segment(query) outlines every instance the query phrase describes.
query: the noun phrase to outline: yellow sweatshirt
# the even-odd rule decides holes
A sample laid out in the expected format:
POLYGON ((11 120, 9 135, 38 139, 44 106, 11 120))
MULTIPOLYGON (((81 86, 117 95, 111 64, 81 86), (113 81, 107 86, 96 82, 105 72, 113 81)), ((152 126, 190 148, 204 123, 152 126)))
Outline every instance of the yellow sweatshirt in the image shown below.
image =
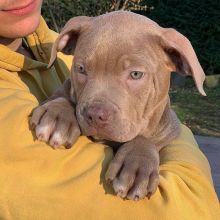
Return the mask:
POLYGON ((28 125, 28 117, 34 107, 52 93, 64 80, 68 76, 72 58, 60 54, 55 66, 50 70, 45 69, 49 60, 51 45, 57 35, 50 31, 42 19, 39 27, 35 33, 27 37, 27 41, 38 61, 34 61, 16 53, 0 45, 0 219, 9 220, 117 220, 220 220, 220 214, 219 203, 213 187, 209 165, 206 159, 199 149, 190 130, 183 125, 181 135, 168 146, 161 151, 160 182, 157 192, 152 196, 150 200, 146 199, 138 202, 124 200, 114 195, 112 189, 106 185, 103 177, 109 162, 113 156, 111 149, 99 144, 93 143, 85 137, 80 137, 77 143, 69 150, 63 148, 54 150, 46 144, 33 139, 33 135, 28 125))

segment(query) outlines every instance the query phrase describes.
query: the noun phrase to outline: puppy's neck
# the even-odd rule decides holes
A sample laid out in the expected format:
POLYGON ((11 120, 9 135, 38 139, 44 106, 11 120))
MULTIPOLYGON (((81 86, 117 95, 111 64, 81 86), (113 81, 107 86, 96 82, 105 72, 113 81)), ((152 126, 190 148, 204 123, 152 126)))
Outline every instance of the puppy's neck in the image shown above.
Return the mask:
POLYGON ((179 135, 180 131, 180 123, 174 111, 172 109, 171 110, 169 97, 167 97, 167 102, 164 102, 164 104, 159 106, 159 109, 155 115, 151 117, 150 121, 148 126, 144 132, 143 136, 144 136, 150 139, 156 146, 158 150, 170 143, 171 141, 179 135))

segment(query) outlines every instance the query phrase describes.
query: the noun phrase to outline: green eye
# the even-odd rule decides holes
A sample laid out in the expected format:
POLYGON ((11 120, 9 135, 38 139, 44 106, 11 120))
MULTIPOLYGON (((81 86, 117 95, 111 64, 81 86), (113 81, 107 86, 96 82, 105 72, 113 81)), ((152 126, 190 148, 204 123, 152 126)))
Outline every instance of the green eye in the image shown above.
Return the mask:
POLYGON ((144 73, 139 71, 132 71, 130 74, 131 78, 135 80, 137 80, 143 77, 144 73))

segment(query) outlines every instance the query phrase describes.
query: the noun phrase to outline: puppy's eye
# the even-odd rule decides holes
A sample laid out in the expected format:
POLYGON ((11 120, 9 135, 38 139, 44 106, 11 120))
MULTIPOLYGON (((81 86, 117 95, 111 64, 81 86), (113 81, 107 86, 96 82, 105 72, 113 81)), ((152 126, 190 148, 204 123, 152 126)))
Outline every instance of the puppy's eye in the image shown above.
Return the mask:
POLYGON ((133 80, 137 80, 143 77, 144 73, 139 71, 132 71, 130 74, 130 75, 133 80))
POLYGON ((75 65, 74 70, 75 68, 75 71, 82 74, 86 74, 85 69, 83 65, 75 65))

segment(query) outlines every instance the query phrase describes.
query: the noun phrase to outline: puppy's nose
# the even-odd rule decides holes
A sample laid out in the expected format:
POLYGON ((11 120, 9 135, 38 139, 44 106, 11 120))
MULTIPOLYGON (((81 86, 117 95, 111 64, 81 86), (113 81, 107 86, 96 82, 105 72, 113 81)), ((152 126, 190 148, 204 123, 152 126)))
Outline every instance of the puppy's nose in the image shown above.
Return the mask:
POLYGON ((104 107, 100 105, 93 105, 84 109, 84 116, 89 125, 98 126, 98 127, 102 127, 107 124, 110 118, 110 114, 108 110, 104 107))

